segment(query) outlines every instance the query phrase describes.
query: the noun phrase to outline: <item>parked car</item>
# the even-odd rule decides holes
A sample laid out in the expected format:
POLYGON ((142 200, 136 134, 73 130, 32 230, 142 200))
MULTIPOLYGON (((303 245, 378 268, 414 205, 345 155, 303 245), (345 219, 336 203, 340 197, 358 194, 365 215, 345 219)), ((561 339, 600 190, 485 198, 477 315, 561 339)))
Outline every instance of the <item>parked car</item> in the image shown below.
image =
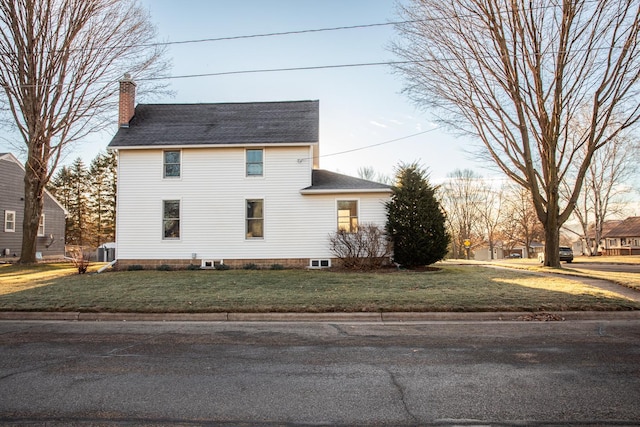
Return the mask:
MULTIPOLYGON (((568 247, 563 246, 559 247, 559 255, 560 261, 564 261, 568 263, 572 262, 574 257, 572 249, 569 247, 568 247)), ((539 253, 538 255, 538 259, 540 263, 544 263, 544 253, 539 253)))
POLYGON ((560 261, 567 261, 565 262, 570 263, 572 262, 574 257, 572 249, 569 247, 560 246, 559 251, 560 261))

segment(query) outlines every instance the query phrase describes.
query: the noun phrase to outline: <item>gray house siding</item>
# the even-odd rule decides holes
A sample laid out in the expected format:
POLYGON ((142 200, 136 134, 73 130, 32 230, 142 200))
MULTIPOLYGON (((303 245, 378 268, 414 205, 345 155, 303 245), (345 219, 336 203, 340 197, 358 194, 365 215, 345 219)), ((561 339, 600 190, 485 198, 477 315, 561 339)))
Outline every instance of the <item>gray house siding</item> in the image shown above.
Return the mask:
MULTIPOLYGON (((0 155, 0 260, 16 260, 21 256, 22 230, 24 215, 24 170, 11 155, 0 155), (5 230, 5 211, 15 211, 15 232, 9 232, 5 230), (5 255, 8 248, 9 255, 5 255)), ((62 257, 64 253, 65 212, 47 192, 45 196, 44 209, 44 236, 37 237, 37 251, 42 253, 43 257, 62 257)))

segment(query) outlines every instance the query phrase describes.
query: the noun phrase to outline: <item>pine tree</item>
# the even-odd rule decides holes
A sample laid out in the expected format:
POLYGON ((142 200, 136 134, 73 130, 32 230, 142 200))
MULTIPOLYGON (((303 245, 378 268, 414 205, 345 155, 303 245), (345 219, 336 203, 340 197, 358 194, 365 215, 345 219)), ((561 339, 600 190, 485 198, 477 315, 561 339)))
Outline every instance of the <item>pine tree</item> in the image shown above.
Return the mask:
POLYGON ((100 153, 92 160, 89 171, 91 179, 89 206, 92 220, 95 226, 95 232, 91 240, 96 247, 106 242, 115 242, 116 191, 117 165, 117 156, 112 152, 107 153, 100 153))
POLYGON ((66 243, 69 245, 83 246, 89 243, 89 239, 93 228, 89 214, 88 197, 88 193, 89 187, 88 182, 89 174, 81 158, 77 158, 69 168, 71 179, 71 188, 69 204, 67 208, 69 214, 67 218, 66 243))
POLYGON ((59 202, 68 212, 71 198, 72 186, 72 179, 73 181, 71 170, 66 166, 61 167, 51 181, 47 188, 55 197, 58 202, 59 202))
POLYGON ((445 216, 435 195, 436 189, 428 183, 428 174, 415 163, 399 165, 396 174, 396 182, 391 199, 386 205, 388 214, 387 225, 387 231, 394 245, 394 261, 405 267, 410 268, 432 264, 444 258, 451 238, 446 230, 445 216))

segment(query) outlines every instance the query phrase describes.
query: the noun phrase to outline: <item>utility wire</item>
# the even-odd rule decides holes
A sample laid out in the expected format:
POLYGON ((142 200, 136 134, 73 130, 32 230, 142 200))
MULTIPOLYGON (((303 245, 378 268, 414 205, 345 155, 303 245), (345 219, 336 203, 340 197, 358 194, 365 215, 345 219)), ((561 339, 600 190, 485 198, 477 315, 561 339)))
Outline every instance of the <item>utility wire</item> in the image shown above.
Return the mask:
POLYGON ((149 46, 163 46, 202 43, 224 41, 256 38, 280 36, 312 33, 336 31, 345 30, 360 29, 396 25, 416 22, 418 21, 396 21, 398 22, 377 23, 346 26, 330 27, 314 29, 297 30, 289 31, 256 34, 210 38, 196 39, 177 41, 162 42, 139 45, 144 47, 149 46))
POLYGON ((408 135, 390 140, 357 148, 328 154, 318 156, 321 158, 329 157, 363 150, 395 142, 407 139, 428 133, 435 131, 440 129, 440 127, 436 127, 431 129, 408 135))
POLYGON ((318 66, 296 67, 284 68, 264 69, 242 70, 208 73, 192 74, 173 76, 159 77, 137 78, 136 81, 168 80, 205 77, 229 75, 276 72, 313 70, 326 69, 349 68, 356 67, 379 66, 403 64, 413 63, 418 61, 388 61, 384 62, 377 62, 363 63, 347 64, 325 65, 318 66))

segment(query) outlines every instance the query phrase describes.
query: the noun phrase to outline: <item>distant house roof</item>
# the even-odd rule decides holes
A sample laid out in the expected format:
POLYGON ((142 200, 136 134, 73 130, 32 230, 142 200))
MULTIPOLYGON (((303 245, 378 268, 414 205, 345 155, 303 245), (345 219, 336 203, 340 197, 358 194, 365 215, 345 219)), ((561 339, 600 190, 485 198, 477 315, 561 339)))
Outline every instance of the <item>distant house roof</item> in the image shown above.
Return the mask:
MULTIPOLYGON (((605 236, 622 222, 622 220, 608 220, 603 223, 602 226, 601 236, 603 237, 605 236)), ((596 233, 592 230, 590 230, 593 236, 596 233)))
MULTIPOLYGON (((11 153, 0 153, 0 160, 5 161, 11 162, 15 164, 24 172, 25 168, 23 164, 11 153)), ((56 205, 57 205, 64 211, 65 215, 68 215, 68 210, 45 188, 45 194, 47 194, 56 205)))
POLYGON ((241 144, 302 144, 317 143, 319 139, 319 101, 288 101, 282 102, 229 103, 205 104, 138 104, 135 109, 135 114, 129 123, 129 127, 120 128, 108 146, 117 149, 142 147, 236 145, 241 144))
POLYGON ((640 237, 640 217, 629 217, 624 220, 620 222, 606 233, 607 234, 603 233, 604 237, 609 238, 617 238, 640 237))
POLYGON ((384 184, 366 180, 315 168, 312 172, 312 185, 301 190, 302 194, 310 194, 358 192, 381 192, 390 193, 392 190, 391 186, 384 184))

